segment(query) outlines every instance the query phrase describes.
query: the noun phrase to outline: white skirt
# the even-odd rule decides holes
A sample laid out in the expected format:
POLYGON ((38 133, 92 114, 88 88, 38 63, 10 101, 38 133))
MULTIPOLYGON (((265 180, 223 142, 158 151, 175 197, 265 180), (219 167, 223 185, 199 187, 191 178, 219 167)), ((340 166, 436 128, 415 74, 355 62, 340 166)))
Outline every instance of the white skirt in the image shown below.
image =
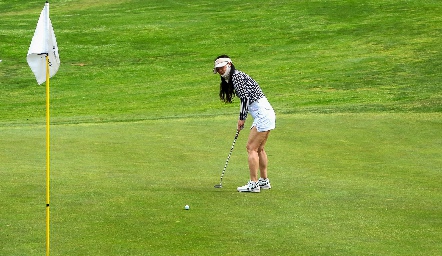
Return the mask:
POLYGON ((249 112, 252 116, 254 119, 253 123, 251 128, 256 127, 257 131, 259 132, 263 132, 275 129, 276 119, 275 113, 272 107, 268 101, 265 97, 256 101, 249 105, 249 112))

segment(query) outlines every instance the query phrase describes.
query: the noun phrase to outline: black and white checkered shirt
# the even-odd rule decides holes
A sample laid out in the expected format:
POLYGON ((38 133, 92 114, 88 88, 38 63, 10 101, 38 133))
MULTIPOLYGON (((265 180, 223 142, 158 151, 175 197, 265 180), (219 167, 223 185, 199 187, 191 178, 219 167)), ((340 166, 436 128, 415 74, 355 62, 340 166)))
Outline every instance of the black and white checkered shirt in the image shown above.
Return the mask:
POLYGON ((231 77, 235 92, 235 93, 240 99, 241 104, 240 105, 240 109, 239 120, 246 120, 248 112, 249 105, 265 96, 257 82, 248 75, 238 70, 235 70, 231 77))

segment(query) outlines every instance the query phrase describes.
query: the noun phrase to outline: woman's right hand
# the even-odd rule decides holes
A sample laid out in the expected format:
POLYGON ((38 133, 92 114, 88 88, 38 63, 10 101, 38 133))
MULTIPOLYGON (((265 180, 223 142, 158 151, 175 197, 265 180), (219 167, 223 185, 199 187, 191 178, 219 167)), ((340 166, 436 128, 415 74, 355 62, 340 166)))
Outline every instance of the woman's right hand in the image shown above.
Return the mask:
POLYGON ((244 127, 245 120, 238 120, 237 129, 239 131, 241 131, 244 127))

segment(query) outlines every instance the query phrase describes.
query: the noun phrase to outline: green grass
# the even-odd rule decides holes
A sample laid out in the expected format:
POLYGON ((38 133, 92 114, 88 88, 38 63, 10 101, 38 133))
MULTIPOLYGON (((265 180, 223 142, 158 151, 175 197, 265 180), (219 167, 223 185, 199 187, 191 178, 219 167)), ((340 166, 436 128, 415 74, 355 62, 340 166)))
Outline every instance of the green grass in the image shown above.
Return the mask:
MULTIPOLYGON (((442 234, 442 153, 441 32, 440 28, 442 5, 439 1, 325 1, 166 1, 123 1, 53 0, 51 4, 51 17, 60 51, 61 68, 51 82, 51 255, 248 255, 252 253, 271 255, 440 255, 442 234), (240 135, 224 178, 224 189, 215 189, 234 136, 239 101, 228 106, 217 100, 219 78, 211 73, 213 58, 224 53, 231 55, 236 66, 254 77, 261 85, 277 113, 277 129, 272 132, 267 146, 273 190, 255 194, 236 193, 236 187, 247 181, 246 131, 240 135), (188 212, 182 209, 187 203, 191 208, 188 212)), ((43 1, 0 1, 0 91, 0 174, 2 178, 0 185, 0 255, 43 255, 45 250, 45 94, 43 86, 38 86, 26 62, 26 55, 43 1)))
MULTIPOLYGON (((218 181, 231 142, 230 117, 95 124, 53 125, 52 184, 52 241, 54 255, 206 255, 215 253, 223 255, 247 255, 252 247, 272 255, 437 255, 441 248, 439 243, 441 226, 440 185, 441 159, 440 114, 348 114, 340 115, 281 115, 277 124, 284 129, 274 130, 268 148, 271 165, 271 176, 274 188, 257 195, 236 193, 235 187, 247 179, 244 144, 247 138, 240 135, 224 180, 224 188, 218 190, 213 187, 218 181), (190 211, 182 210, 185 204, 192 206, 190 211), (201 122, 211 122, 209 127, 201 122), (213 126, 218 127, 214 136, 213 126)), ((2 196, 14 204, 2 206, 2 212, 7 212, 2 221, 2 250, 5 255, 40 254, 43 249, 44 213, 44 147, 42 141, 44 126, 15 128, 0 128, 7 158, 2 167, 2 196)))

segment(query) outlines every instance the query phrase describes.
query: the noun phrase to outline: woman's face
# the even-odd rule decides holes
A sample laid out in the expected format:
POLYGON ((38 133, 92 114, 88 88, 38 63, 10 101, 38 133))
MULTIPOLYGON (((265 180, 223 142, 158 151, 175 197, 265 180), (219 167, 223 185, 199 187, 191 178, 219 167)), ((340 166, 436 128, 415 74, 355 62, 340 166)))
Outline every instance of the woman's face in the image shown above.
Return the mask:
POLYGON ((224 75, 225 71, 226 73, 227 65, 230 65, 228 64, 222 67, 217 67, 216 69, 217 73, 221 74, 219 75, 224 75))

